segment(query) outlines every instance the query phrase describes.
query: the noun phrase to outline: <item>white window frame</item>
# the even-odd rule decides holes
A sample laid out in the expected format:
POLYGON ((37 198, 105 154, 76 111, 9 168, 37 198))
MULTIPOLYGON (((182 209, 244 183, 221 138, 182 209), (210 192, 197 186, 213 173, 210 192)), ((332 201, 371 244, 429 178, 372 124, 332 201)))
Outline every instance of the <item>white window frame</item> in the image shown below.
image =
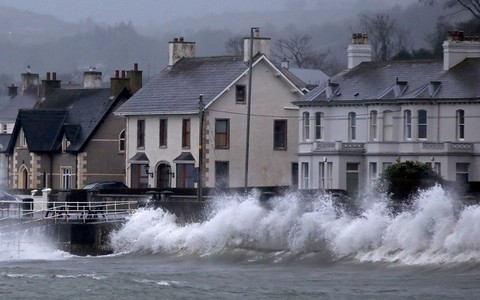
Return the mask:
POLYGON ((405 110, 404 113, 404 140, 411 140, 412 138, 412 119, 411 110, 405 110))
POLYGON ((422 140, 426 140, 428 137, 428 114, 427 110, 423 109, 421 109, 417 111, 417 135, 418 139, 422 140), (425 121, 421 123, 420 122, 421 113, 425 113, 425 118, 424 116, 425 121), (421 136, 421 133, 425 132, 425 136, 421 136), (424 131, 423 129, 424 127, 424 131))
POLYGON ((72 171, 72 167, 70 166, 62 166, 60 167, 61 181, 61 185, 62 189, 70 189, 74 188, 74 175, 72 171))
POLYGON ((464 110, 460 109, 456 111, 456 139, 459 141, 463 141, 465 138, 465 114, 464 110))
POLYGON ((378 114, 376 110, 372 110, 370 113, 370 140, 372 141, 376 141, 377 139, 377 131, 378 127, 377 124, 378 114))
POLYGON ((348 122, 349 132, 348 130, 349 135, 348 137, 349 141, 355 141, 356 139, 356 113, 354 112, 349 112, 348 117, 348 122))
POLYGON ((383 141, 393 141, 393 131, 394 127, 393 122, 394 117, 393 115, 393 111, 389 110, 385 110, 384 112, 383 110, 383 141))
POLYGON ((310 114, 309 112, 305 112, 304 111, 302 120, 303 136, 303 140, 305 141, 309 141, 310 139, 310 114))
POLYGON ((301 165, 301 185, 302 189, 308 189, 309 187, 309 163, 307 162, 302 162, 301 165))
POLYGON ((323 140, 324 138, 324 113, 322 112, 316 112, 315 115, 315 139, 318 140, 323 140))

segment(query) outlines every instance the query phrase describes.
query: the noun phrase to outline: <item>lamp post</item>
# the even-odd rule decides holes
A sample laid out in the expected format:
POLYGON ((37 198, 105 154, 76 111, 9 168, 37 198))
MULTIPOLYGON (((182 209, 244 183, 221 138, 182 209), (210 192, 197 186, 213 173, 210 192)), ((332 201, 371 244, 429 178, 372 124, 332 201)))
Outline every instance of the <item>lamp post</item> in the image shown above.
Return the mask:
POLYGON ((247 118, 246 139, 245 162, 244 188, 244 192, 247 193, 248 189, 248 180, 249 158, 249 154, 250 132, 250 124, 251 104, 252 82, 253 55, 253 45, 254 33, 258 33, 259 29, 258 27, 252 27, 250 36, 249 67, 248 89, 247 100, 247 118))

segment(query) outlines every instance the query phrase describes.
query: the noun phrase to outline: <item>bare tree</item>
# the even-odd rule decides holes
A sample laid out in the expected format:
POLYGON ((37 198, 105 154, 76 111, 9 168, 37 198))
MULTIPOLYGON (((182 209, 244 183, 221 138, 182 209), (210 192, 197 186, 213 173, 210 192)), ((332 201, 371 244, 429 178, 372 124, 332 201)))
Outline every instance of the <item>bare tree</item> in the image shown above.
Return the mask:
POLYGON ((243 50, 244 44, 243 46, 244 40, 244 38, 240 36, 230 38, 225 44, 225 47, 228 54, 235 55, 243 55, 243 50))
POLYGON ((312 49, 312 38, 307 34, 297 34, 292 35, 287 38, 277 40, 277 41, 272 52, 273 57, 278 61, 286 60, 290 61, 298 67, 301 68, 315 68, 319 69, 322 67, 329 53, 328 49, 326 52, 316 51, 312 49))
MULTIPOLYGON (((474 17, 480 19, 480 0, 443 0, 443 4, 445 8, 452 8, 459 7, 470 12, 474 17)), ((436 0, 417 0, 421 3, 432 6, 436 4, 436 0)))
POLYGON ((373 50, 373 59, 377 61, 385 61, 390 59, 395 54, 404 49, 408 48, 409 35, 408 31, 398 26, 395 20, 391 20, 389 14, 379 13, 372 15, 362 15, 360 23, 364 31, 368 34, 370 43, 371 43, 373 50))

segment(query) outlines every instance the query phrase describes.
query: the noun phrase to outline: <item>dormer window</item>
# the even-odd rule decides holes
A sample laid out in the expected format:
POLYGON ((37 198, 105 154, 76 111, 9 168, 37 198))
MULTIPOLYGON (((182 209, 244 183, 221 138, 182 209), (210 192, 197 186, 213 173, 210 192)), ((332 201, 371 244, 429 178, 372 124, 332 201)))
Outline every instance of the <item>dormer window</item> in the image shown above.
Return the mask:
POLYGON ((441 82, 439 81, 431 81, 428 87, 428 89, 430 97, 434 97, 439 90, 441 86, 441 82))
POLYGON ((245 104, 246 102, 246 86, 244 85, 236 85, 235 87, 235 91, 236 103, 239 104, 245 104))

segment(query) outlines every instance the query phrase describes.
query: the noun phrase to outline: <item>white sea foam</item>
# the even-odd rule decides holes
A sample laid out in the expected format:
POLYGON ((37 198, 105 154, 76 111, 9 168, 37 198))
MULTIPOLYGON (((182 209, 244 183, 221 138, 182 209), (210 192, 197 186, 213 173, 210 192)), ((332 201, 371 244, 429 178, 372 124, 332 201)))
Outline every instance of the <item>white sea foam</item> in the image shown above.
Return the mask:
POLYGON ((12 233, 0 235, 0 261, 21 260, 62 260, 71 257, 72 255, 66 252, 57 249, 55 245, 48 240, 43 234, 37 231, 20 231, 12 233))
POLYGON ((202 256, 222 253, 234 249, 252 249, 268 252, 279 251, 293 255, 320 252, 327 252, 337 259, 348 257, 364 262, 393 262, 411 264, 449 263, 471 261, 480 262, 480 206, 460 207, 458 202, 442 188, 437 186, 421 193, 411 209, 394 215, 389 208, 385 198, 369 196, 362 200, 363 208, 360 213, 353 216, 338 208, 329 196, 320 196, 312 201, 306 201, 294 194, 270 200, 268 208, 261 204, 257 195, 224 197, 215 201, 209 217, 204 222, 179 225, 175 216, 160 209, 143 209, 134 214, 122 229, 112 235, 112 244, 116 252, 141 252, 191 254, 202 256))

